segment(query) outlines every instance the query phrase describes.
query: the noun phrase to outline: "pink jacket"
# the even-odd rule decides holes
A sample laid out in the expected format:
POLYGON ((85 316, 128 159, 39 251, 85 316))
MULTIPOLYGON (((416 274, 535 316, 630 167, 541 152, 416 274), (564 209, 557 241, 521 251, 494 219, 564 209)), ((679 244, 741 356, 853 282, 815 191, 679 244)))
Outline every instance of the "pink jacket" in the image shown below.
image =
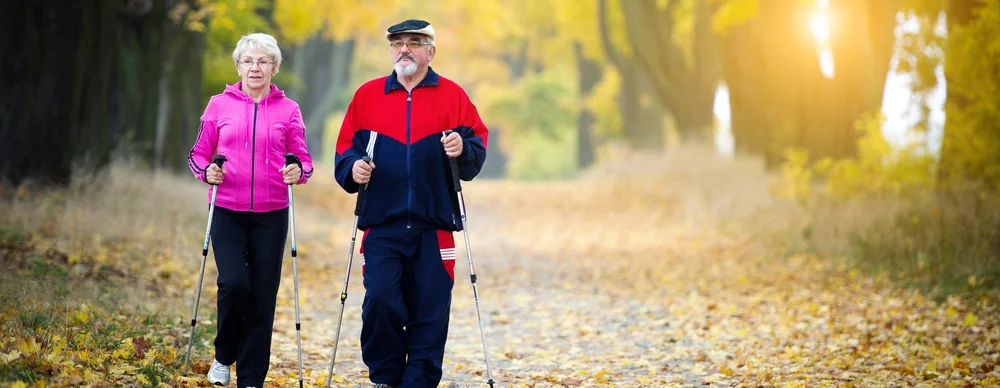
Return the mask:
POLYGON ((201 118, 199 133, 188 157, 189 168, 196 178, 205 181, 205 172, 215 154, 224 155, 228 160, 222 165, 226 173, 217 193, 216 206, 236 211, 266 212, 288 207, 288 189, 279 170, 284 164, 284 153, 291 152, 301 160, 302 175, 297 184, 305 184, 313 172, 312 159, 306 144, 304 123, 298 103, 286 97, 284 92, 271 84, 271 92, 258 103, 241 90, 241 82, 227 86, 224 93, 212 96, 201 118))

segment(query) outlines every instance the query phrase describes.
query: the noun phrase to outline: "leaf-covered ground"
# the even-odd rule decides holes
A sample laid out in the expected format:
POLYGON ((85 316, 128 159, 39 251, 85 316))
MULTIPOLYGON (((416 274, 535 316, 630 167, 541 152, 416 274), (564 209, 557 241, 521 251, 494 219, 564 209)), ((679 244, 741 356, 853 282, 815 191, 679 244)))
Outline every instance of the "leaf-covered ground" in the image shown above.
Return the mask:
MULTIPOLYGON (((826 258, 772 253, 747 224, 725 223, 769 203, 761 175, 724 162, 680 164, 677 159, 634 160, 565 182, 518 183, 483 180, 465 184, 471 243, 492 374, 498 386, 554 387, 565 386, 1000 386, 1000 330, 995 297, 935 302, 881 280, 845 268, 826 258)), ((59 303, 28 308, 31 292, 5 292, 0 364, 4 386, 59 386, 100 381, 99 386, 207 386, 202 374, 211 360, 215 268, 209 257, 191 374, 180 376, 204 226, 203 188, 192 186, 193 199, 166 197, 188 211, 174 211, 173 222, 186 227, 156 224, 171 220, 151 219, 155 236, 123 241, 104 249, 63 247, 61 252, 91 249, 95 254, 74 259, 88 264, 104 253, 108 270, 94 265, 80 267, 54 253, 57 270, 100 284, 126 283, 149 290, 145 309, 130 312, 127 301, 60 307, 59 303), (157 230, 172 230, 171 238, 155 238, 157 230), (122 265, 130 251, 138 266, 122 265), (86 332, 103 341, 88 342, 86 332)), ((325 386, 347 259, 353 199, 322 177, 295 191, 304 378, 306 386, 325 386)), ((453 308, 442 386, 485 386, 486 371, 464 241, 459 233, 453 308)), ((270 378, 273 386, 298 386, 298 372, 291 255, 284 264, 275 329, 270 378)), ((359 348, 361 285, 360 262, 355 260, 334 377, 334 386, 365 386, 367 379, 359 348)), ((5 266, 24 275, 42 276, 31 260, 10 257, 45 258, 45 249, 23 242, 6 244, 5 266)), ((115 291, 93 291, 107 300, 115 291)))

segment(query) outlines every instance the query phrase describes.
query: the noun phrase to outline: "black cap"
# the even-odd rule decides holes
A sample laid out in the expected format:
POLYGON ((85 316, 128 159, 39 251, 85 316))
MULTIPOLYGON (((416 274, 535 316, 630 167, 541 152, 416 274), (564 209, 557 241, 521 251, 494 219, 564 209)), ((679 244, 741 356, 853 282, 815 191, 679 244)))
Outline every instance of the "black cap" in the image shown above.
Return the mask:
POLYGON ((436 36, 433 28, 429 22, 422 20, 410 19, 391 26, 386 30, 385 35, 387 39, 392 35, 406 33, 421 34, 429 36, 432 39, 436 36))

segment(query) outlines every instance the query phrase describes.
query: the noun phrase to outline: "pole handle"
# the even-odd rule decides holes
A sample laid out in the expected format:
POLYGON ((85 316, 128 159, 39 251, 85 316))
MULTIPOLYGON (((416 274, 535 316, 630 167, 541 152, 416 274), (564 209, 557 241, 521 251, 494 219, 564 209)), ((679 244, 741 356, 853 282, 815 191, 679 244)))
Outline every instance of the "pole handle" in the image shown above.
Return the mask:
MULTIPOLYGON (((222 169, 223 165, 227 160, 227 159, 224 155, 216 154, 213 158, 212 162, 211 163, 216 165, 222 169)), ((217 185, 212 185, 215 186, 217 185)))
POLYGON ((300 178, 302 173, 303 174, 301 161, 297 156, 292 153, 286 153, 284 154, 285 162, 285 166, 289 165, 294 164, 298 165, 300 169, 300 178))
POLYGON ((296 164, 300 166, 301 169, 301 162, 299 158, 295 155, 292 153, 285 153, 284 155, 285 161, 285 165, 296 164))
MULTIPOLYGON (((368 184, 364 184, 359 187, 354 215, 359 216, 361 215, 362 206, 367 190, 368 184)), ((371 163, 371 158, 366 155, 361 159, 366 163, 371 163)))
MULTIPOLYGON (((456 193, 462 191, 458 169, 457 159, 453 157, 449 157, 449 163, 453 186, 456 193)), ((449 129, 449 130, 444 131, 445 137, 455 131, 449 129)))

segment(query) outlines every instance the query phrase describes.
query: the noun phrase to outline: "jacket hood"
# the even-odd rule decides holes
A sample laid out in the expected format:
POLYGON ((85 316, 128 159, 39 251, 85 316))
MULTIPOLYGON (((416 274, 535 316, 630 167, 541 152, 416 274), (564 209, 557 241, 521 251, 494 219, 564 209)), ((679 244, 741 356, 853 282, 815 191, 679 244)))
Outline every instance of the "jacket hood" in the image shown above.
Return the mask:
MULTIPOLYGON (((227 85, 224 93, 253 103, 252 97, 242 91, 242 80, 232 85, 227 85)), ((272 83, 270 86, 270 92, 261 99, 261 102, 272 99, 279 99, 285 97, 285 92, 272 83)))

